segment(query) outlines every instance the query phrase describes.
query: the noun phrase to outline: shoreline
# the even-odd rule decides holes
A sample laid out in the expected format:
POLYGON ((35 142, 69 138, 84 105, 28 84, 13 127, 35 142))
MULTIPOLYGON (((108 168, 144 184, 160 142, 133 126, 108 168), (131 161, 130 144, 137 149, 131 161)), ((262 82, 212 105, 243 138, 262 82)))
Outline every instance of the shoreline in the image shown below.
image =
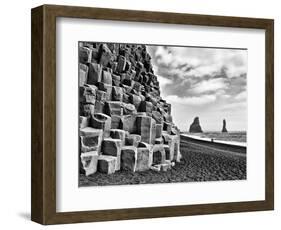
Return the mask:
POLYGON ((209 143, 213 143, 225 145, 232 146, 242 147, 246 148, 247 147, 247 143, 246 142, 230 141, 226 141, 212 138, 204 137, 202 137, 195 135, 183 133, 181 133, 180 136, 183 137, 189 138, 197 141, 201 141, 202 143, 206 142, 209 143), (213 139, 213 141, 211 140, 213 139))

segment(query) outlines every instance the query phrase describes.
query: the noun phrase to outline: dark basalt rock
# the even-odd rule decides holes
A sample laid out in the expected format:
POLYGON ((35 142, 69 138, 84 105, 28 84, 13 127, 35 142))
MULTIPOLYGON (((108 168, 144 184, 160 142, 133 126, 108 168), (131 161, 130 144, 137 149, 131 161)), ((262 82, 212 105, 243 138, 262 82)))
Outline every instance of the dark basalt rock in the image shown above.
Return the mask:
POLYGON ((191 133, 199 133, 203 132, 199 122, 199 117, 195 117, 193 122, 190 126, 189 131, 191 133))
POLYGON ((161 98, 160 85, 154 72, 150 56, 145 45, 108 43, 79 42, 79 84, 80 88, 79 101, 80 127, 80 165, 81 173, 87 176, 96 172, 111 174, 119 170, 131 171, 131 172, 148 170, 152 167, 165 171, 181 159, 180 148, 180 131, 174 124, 171 113, 171 105, 161 98))
POLYGON ((226 120, 224 118, 223 123, 222 133, 223 132, 228 132, 226 128, 226 120))

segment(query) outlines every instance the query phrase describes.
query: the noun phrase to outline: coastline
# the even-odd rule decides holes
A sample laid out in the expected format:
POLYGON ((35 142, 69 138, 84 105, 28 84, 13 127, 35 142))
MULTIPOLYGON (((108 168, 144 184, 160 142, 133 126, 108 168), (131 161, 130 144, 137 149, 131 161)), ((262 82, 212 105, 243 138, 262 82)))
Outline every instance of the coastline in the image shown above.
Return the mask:
POLYGON ((245 142, 232 141, 228 141, 220 140, 206 137, 202 137, 195 135, 183 133, 181 133, 181 136, 189 138, 200 141, 205 142, 203 141, 207 142, 221 144, 229 145, 233 146, 244 147, 246 148, 247 147, 247 143, 245 142), (213 139, 213 141, 211 140, 213 139))

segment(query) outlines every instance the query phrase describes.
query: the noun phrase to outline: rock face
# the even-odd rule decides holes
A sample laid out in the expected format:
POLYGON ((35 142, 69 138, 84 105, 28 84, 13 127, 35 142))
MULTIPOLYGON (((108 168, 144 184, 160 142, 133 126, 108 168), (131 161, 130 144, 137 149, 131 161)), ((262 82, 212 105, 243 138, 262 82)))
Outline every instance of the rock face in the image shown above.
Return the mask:
POLYGON ((100 155, 98 158, 98 162, 97 165, 98 171, 103 173, 110 174, 114 173, 115 172, 117 159, 116 157, 104 155, 100 155))
POLYGON ((97 171, 98 155, 97 151, 93 151, 91 152, 81 153, 80 158, 81 161, 79 162, 81 163, 80 167, 80 171, 86 175, 87 176, 88 176, 95 173, 97 171))
POLYGON ((124 146, 121 151, 121 158, 122 170, 128 170, 134 172, 136 171, 137 157, 137 147, 131 146, 124 146))
POLYGON ((145 45, 79 42, 79 85, 80 145, 80 172, 87 176, 97 172, 111 174, 119 170, 135 172, 148 170, 165 171, 171 168, 181 159, 179 129, 174 125, 171 113, 171 105, 161 98, 159 84, 151 63, 151 57, 147 51, 145 45))
POLYGON ((194 133, 199 133, 203 132, 200 125, 199 121, 199 117, 195 117, 193 123, 190 125, 189 132, 194 133))
POLYGON ((226 128, 226 120, 224 118, 223 123, 222 133, 223 132, 228 132, 226 128))

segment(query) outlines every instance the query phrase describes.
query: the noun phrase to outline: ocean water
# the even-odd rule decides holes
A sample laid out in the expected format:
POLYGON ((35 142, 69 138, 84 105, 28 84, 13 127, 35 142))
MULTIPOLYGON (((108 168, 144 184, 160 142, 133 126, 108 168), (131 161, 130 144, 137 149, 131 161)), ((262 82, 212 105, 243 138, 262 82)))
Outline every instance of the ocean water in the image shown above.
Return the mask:
POLYGON ((218 132, 213 132, 195 133, 185 133, 188 134, 193 135, 204 138, 212 138, 215 140, 227 141, 234 142, 241 142, 246 143, 247 139, 247 132, 245 131, 235 131, 226 133, 218 132))

